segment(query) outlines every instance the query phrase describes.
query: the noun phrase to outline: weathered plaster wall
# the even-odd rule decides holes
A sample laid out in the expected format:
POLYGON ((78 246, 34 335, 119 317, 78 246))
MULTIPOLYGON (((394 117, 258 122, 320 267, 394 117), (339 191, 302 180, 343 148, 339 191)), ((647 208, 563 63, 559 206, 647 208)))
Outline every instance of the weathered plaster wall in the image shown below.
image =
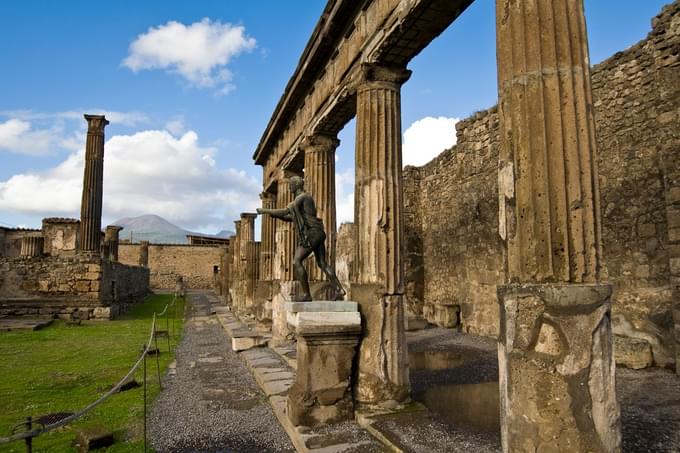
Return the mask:
MULTIPOLYGON (((186 288, 213 288, 215 284, 214 268, 220 266, 220 258, 223 248, 214 246, 168 245, 156 244, 150 244, 148 248, 149 260, 150 282, 151 288, 174 288, 177 275, 182 276, 186 288)), ((139 261, 139 244, 119 244, 119 262, 124 264, 137 265, 139 261)))
MULTIPOLYGON (((593 91, 598 139, 598 159, 603 217, 604 259, 603 280, 614 283, 613 312, 617 346, 622 353, 627 348, 638 348, 639 357, 646 353, 659 366, 669 365, 673 360, 673 319, 671 315, 672 294, 669 265, 673 244, 669 242, 669 218, 672 235, 675 227, 673 198, 675 177, 668 176, 677 166, 678 146, 677 133, 680 129, 680 103, 677 87, 667 81, 673 67, 677 81, 680 19, 680 2, 676 1, 652 22, 654 27, 647 39, 593 68, 593 91)), ((459 305, 463 331, 496 337, 498 330, 498 313, 496 286, 504 280, 503 248, 498 233, 497 163, 498 159, 498 121, 496 109, 491 108, 457 124, 457 144, 423 167, 404 170, 406 259, 406 286, 409 309, 437 323, 436 311, 427 306, 459 305)))
POLYGON ((49 219, 43 219, 43 226, 42 230, 44 239, 44 253, 52 256, 67 255, 74 255, 77 251, 80 221, 75 219, 57 219, 51 218, 49 219))

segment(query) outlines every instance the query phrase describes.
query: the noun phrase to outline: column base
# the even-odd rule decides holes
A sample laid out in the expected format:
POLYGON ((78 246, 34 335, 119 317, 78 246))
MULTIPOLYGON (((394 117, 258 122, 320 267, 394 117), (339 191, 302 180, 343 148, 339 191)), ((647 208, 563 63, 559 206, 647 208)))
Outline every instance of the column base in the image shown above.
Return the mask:
POLYGON ((591 452, 619 452, 621 443, 619 409, 615 394, 615 371, 610 314, 611 285, 601 284, 513 284, 498 287, 500 310, 500 335, 498 347, 501 413, 501 438, 504 452, 538 451, 591 452))
POLYGON ((254 305, 253 309, 259 328, 266 328, 267 330, 271 330, 272 322, 272 306, 273 292, 272 294, 273 285, 271 281, 266 281, 260 280, 256 282, 255 290, 254 305))
POLYGON ((272 338, 270 343, 273 347, 291 343, 294 338, 294 335, 287 325, 285 304, 294 300, 299 290, 297 282, 291 281, 280 281, 276 280, 272 282, 272 338))
POLYGON ((287 414, 293 424, 314 427, 354 419, 354 405, 352 397, 352 367, 361 329, 361 321, 356 302, 318 302, 290 303, 286 304, 288 324, 297 336, 297 368, 296 381, 288 391, 287 414))
POLYGON ((403 295, 387 295, 383 286, 376 284, 360 284, 352 283, 350 297, 359 303, 364 328, 362 334, 359 354, 357 383, 355 391, 356 401, 361 404, 374 405, 389 401, 404 402, 410 397, 410 387, 408 369, 408 354, 405 333, 405 326, 403 295))

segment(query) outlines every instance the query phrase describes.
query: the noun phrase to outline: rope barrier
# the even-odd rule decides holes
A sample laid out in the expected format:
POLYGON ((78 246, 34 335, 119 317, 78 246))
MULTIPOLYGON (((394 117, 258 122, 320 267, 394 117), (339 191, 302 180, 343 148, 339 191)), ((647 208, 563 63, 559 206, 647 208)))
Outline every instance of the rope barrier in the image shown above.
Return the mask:
MULTIPOLYGON (((106 393, 79 411, 52 424, 45 425, 40 428, 18 433, 8 437, 0 437, 0 445, 9 443, 25 439, 33 438, 68 424, 76 420, 86 414, 105 401, 114 394, 118 392, 122 386, 134 373, 143 362, 144 368, 144 451, 146 451, 146 362, 146 358, 153 342, 155 341, 158 378, 160 387, 160 376, 159 353, 156 337, 156 324, 157 314, 155 311, 153 314, 149 338, 143 351, 140 356, 124 377, 106 393)), ((178 296, 175 295, 171 303, 166 304, 160 315, 165 314, 170 306, 174 306, 178 296)), ((174 333, 174 318, 173 320, 173 335, 174 333)))

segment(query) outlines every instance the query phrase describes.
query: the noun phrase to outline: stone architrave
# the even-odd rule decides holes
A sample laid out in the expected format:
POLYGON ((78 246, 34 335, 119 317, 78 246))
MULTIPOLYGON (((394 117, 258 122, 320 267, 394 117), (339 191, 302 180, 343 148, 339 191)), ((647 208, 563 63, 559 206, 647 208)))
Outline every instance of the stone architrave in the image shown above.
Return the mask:
POLYGON ((498 288, 501 317, 499 352, 502 445, 505 452, 550 450, 570 452, 612 452, 620 450, 619 410, 615 395, 615 374, 610 316, 610 285, 598 283, 601 252, 600 212, 589 60, 582 0, 496 0, 500 134, 499 179, 499 231, 507 246, 507 273, 510 284, 498 288))
POLYGON ((119 232, 123 229, 123 227, 112 225, 108 225, 105 230, 105 236, 104 241, 107 252, 107 257, 110 261, 115 262, 119 261, 118 260, 119 232))
POLYGON ((296 335, 297 341, 297 366, 296 381, 288 391, 287 414, 294 426, 302 425, 312 427, 354 419, 354 405, 352 397, 352 366, 361 330, 361 318, 356 302, 334 301, 286 303, 287 322, 296 335))
POLYGON ((101 224, 103 189, 104 132, 105 126, 109 124, 103 115, 87 115, 83 115, 88 123, 85 157, 85 163, 81 209, 80 238, 80 251, 84 252, 99 253, 101 245, 101 224))
MULTIPOLYGON (((320 134, 305 137, 300 146, 304 154, 304 178, 306 191, 311 195, 315 202, 317 210, 317 216, 322 220, 326 237, 326 258, 331 267, 335 270, 336 228, 335 172, 335 151, 340 142, 337 138, 320 134)), ((309 282, 328 280, 325 275, 317 265, 308 265, 309 282)))
POLYGON ((140 241, 139 248, 139 266, 149 268, 149 241, 140 241))
POLYGON ((357 88, 355 180, 356 270, 351 288, 351 299, 359 302, 366 323, 360 347, 356 399, 362 403, 376 403, 387 400, 404 401, 410 393, 404 325, 404 291, 402 245, 403 237, 403 215, 400 90, 401 86, 410 77, 410 71, 400 68, 388 68, 365 63, 362 67, 362 79, 357 88))

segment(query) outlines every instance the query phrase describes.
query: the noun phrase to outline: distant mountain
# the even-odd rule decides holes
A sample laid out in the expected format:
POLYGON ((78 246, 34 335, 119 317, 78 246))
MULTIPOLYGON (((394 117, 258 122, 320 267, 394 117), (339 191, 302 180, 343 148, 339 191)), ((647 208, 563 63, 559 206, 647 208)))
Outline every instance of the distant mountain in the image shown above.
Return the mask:
POLYGON ((222 238, 227 238, 235 234, 236 233, 230 230, 222 230, 219 232, 214 236, 222 238))
POLYGON ((177 244, 187 244, 188 241, 186 237, 188 234, 209 237, 227 237, 235 233, 224 230, 216 235, 192 232, 177 226, 157 215, 149 214, 136 217, 128 217, 117 220, 112 224, 124 227, 120 234, 120 239, 135 242, 146 240, 152 243, 177 244))

